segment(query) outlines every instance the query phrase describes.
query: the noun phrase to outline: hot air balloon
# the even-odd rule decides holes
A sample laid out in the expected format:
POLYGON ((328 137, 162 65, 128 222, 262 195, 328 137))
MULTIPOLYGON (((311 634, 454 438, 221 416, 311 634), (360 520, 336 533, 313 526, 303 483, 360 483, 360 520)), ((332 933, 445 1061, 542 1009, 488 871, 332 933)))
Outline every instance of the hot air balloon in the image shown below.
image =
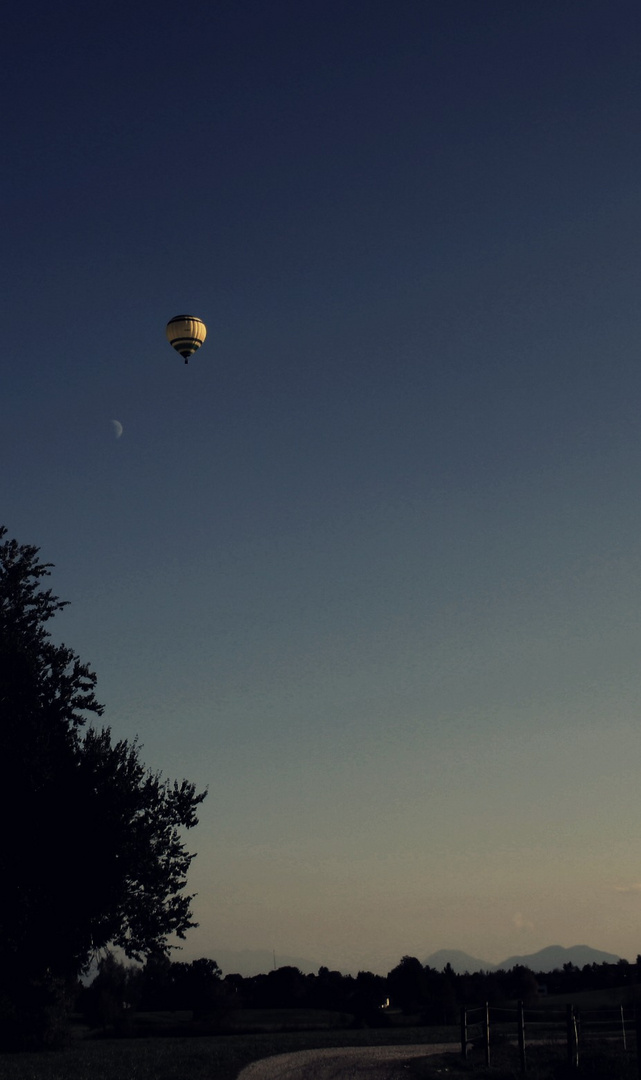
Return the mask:
POLYGON ((170 320, 166 328, 166 334, 170 344, 184 359, 187 365, 189 357, 203 344, 206 337, 206 326, 198 317, 190 315, 177 315, 170 320))

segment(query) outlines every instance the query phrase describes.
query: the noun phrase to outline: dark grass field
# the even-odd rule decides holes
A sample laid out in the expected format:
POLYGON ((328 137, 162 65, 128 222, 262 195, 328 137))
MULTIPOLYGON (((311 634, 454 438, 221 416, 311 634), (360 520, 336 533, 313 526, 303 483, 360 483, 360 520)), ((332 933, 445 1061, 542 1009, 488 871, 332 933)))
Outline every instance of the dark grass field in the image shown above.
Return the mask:
POLYGON ((580 1057, 578 1067, 570 1066, 563 1048, 559 1046, 529 1047, 527 1058, 527 1072, 522 1074, 517 1047, 504 1047, 493 1052, 491 1066, 487 1068, 482 1054, 473 1055, 466 1060, 457 1055, 441 1055, 409 1062, 406 1068, 408 1080, 443 1080, 444 1076, 456 1080, 545 1080, 638 1080, 639 1075, 635 1056, 609 1045, 595 1046, 588 1047, 580 1057))
MULTIPOLYGON (((392 1026, 359 1029, 342 1027, 346 1019, 341 1013, 302 1010, 238 1010, 230 1027, 226 1016, 227 1033, 213 1034, 210 1027, 200 1034, 188 1013, 137 1014, 127 1037, 116 1038, 76 1025, 74 1036, 64 1049, 40 1053, 0 1054, 0 1080, 234 1080, 247 1064, 275 1055, 318 1048, 361 1047, 445 1043, 459 1044, 459 1025, 442 1027, 392 1026)), ((628 1051, 624 1050, 621 1039, 589 1040, 582 1048, 578 1069, 569 1069, 564 1039, 555 1034, 555 1045, 527 1045, 527 1080, 639 1080, 633 1034, 628 1039, 628 1051)), ((491 1066, 488 1071, 480 1041, 464 1061, 459 1053, 415 1059, 406 1068, 407 1080, 443 1080, 444 1076, 493 1080, 515 1080, 523 1077, 513 1032, 497 1024, 493 1041, 491 1066)), ((582 1004, 596 1004, 593 997, 582 1004)), ((529 1038, 536 1038, 530 1024, 529 1038)))
MULTIPOLYGON (((32 1054, 0 1055, 0 1077, 4 1080, 234 1080, 247 1064, 272 1055, 319 1047, 390 1045, 442 1042, 455 1037, 454 1029, 430 1029, 422 1028, 387 1033, 373 1031, 312 1033, 289 1033, 191 1038, 170 1037, 160 1038, 82 1040, 61 1051, 32 1054)), ((582 1055, 578 1069, 569 1069, 563 1047, 531 1047, 528 1051, 527 1080, 637 1080, 636 1058, 626 1055, 621 1049, 603 1045, 591 1047, 582 1055)), ((507 1046, 494 1050, 490 1070, 486 1068, 482 1054, 471 1055, 465 1062, 457 1053, 414 1060, 406 1068, 408 1080, 441 1080, 447 1076, 461 1080, 522 1080, 517 1050, 507 1046)))
MULTIPOLYGON (((156 1035, 169 1036, 221 1035, 271 1033, 278 1031, 325 1031, 353 1027, 353 1016, 335 1011, 300 1008, 284 1009, 235 1009, 221 1014, 217 1022, 213 1020, 194 1021, 192 1011, 156 1012, 136 1012, 130 1015, 125 1014, 122 1023, 123 1033, 132 1036, 156 1035)), ((82 1029, 82 1024, 76 1024, 76 1030, 82 1029)), ((87 1034, 89 1029, 84 1029, 83 1034, 87 1034)))
POLYGON ((77 1039, 65 1049, 43 1053, 0 1054, 0 1080, 234 1080, 242 1068, 254 1061, 277 1054, 324 1047, 400 1045, 456 1041, 459 1032, 453 1028, 421 1028, 307 1031, 192 1037, 77 1039))

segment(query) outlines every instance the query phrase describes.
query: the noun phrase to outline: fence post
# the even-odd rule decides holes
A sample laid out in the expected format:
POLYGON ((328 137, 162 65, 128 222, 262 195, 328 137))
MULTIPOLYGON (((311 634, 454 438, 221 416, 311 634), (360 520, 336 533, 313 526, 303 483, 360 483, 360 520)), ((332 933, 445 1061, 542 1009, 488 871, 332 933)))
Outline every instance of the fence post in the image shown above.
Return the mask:
POLYGON ((579 1063, 578 1044, 578 1035, 576 1023, 576 1019, 573 1006, 570 1003, 566 1008, 567 1055, 568 1063, 571 1068, 577 1068, 579 1063))
POLYGON ((460 1010, 460 1027, 461 1051, 463 1059, 467 1059, 467 1045, 468 1041, 467 1022, 467 1011, 465 1006, 462 1006, 460 1010))
POLYGON ((527 1070, 525 1042, 525 1032, 524 1005, 523 1001, 518 1001, 518 1044, 521 1070, 524 1074, 527 1070))
POLYGON ((620 1008, 621 1015, 622 1037, 623 1043, 623 1047, 624 1051, 627 1051, 627 1044, 625 1022, 625 1018, 624 1007, 622 1004, 620 1008))
POLYGON ((490 1010, 489 1003, 486 1001, 485 1006, 484 1039, 485 1043, 485 1059, 486 1067, 489 1067, 491 1063, 490 1044, 490 1010))

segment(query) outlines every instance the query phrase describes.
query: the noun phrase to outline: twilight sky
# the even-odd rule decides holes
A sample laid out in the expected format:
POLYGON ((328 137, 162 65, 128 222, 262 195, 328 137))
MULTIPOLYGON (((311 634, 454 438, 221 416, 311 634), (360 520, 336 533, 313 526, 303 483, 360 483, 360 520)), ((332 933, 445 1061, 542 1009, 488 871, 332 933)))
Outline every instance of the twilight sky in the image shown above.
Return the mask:
POLYGON ((641 219, 641 9, 635 0, 150 0, 52 4, 36 0, 5 17, 3 235, 2 521, 20 542, 35 543, 55 566, 51 587, 71 604, 51 629, 93 666, 114 737, 140 737, 148 766, 210 788, 198 829, 189 835, 196 919, 181 959, 261 948, 347 971, 388 970, 402 957, 456 946, 491 962, 546 946, 584 943, 633 959, 641 949, 641 219), (207 322, 208 342, 186 367, 163 338, 167 319, 185 310, 207 322))

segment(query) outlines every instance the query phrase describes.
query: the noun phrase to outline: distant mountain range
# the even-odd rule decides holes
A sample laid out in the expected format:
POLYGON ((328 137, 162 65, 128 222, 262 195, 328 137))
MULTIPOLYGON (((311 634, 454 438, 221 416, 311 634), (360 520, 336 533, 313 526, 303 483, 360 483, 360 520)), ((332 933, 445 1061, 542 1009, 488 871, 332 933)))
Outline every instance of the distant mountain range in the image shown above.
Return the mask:
POLYGON ((620 960, 619 956, 591 948, 583 944, 567 948, 556 946, 549 946, 532 954, 511 956, 497 965, 471 956, 459 950, 440 950, 430 955, 423 963, 433 969, 440 971, 449 963, 456 974, 468 972, 508 970, 519 964, 536 972, 548 972, 562 968, 565 964, 570 963, 579 968, 593 964, 616 963, 620 960))
MULTIPOLYGON (((571 963, 580 969, 588 964, 618 963, 619 956, 581 945, 569 948, 550 946, 532 954, 511 956, 497 964, 474 957, 460 950, 443 949, 433 953, 421 962, 440 972, 449 963, 457 974, 468 972, 508 970, 517 965, 525 966, 536 972, 547 972, 562 968, 564 964, 571 963)), ((248 950, 214 949, 210 954, 218 963, 224 974, 238 973, 245 977, 269 972, 275 967, 292 966, 307 974, 316 974, 320 966, 319 962, 305 958, 278 953, 266 949, 248 950)), ((374 965, 371 970, 379 970, 378 965, 374 965)), ((389 968, 395 967, 395 963, 390 963, 389 968)), ((381 973, 385 974, 386 970, 382 968, 381 973)))

